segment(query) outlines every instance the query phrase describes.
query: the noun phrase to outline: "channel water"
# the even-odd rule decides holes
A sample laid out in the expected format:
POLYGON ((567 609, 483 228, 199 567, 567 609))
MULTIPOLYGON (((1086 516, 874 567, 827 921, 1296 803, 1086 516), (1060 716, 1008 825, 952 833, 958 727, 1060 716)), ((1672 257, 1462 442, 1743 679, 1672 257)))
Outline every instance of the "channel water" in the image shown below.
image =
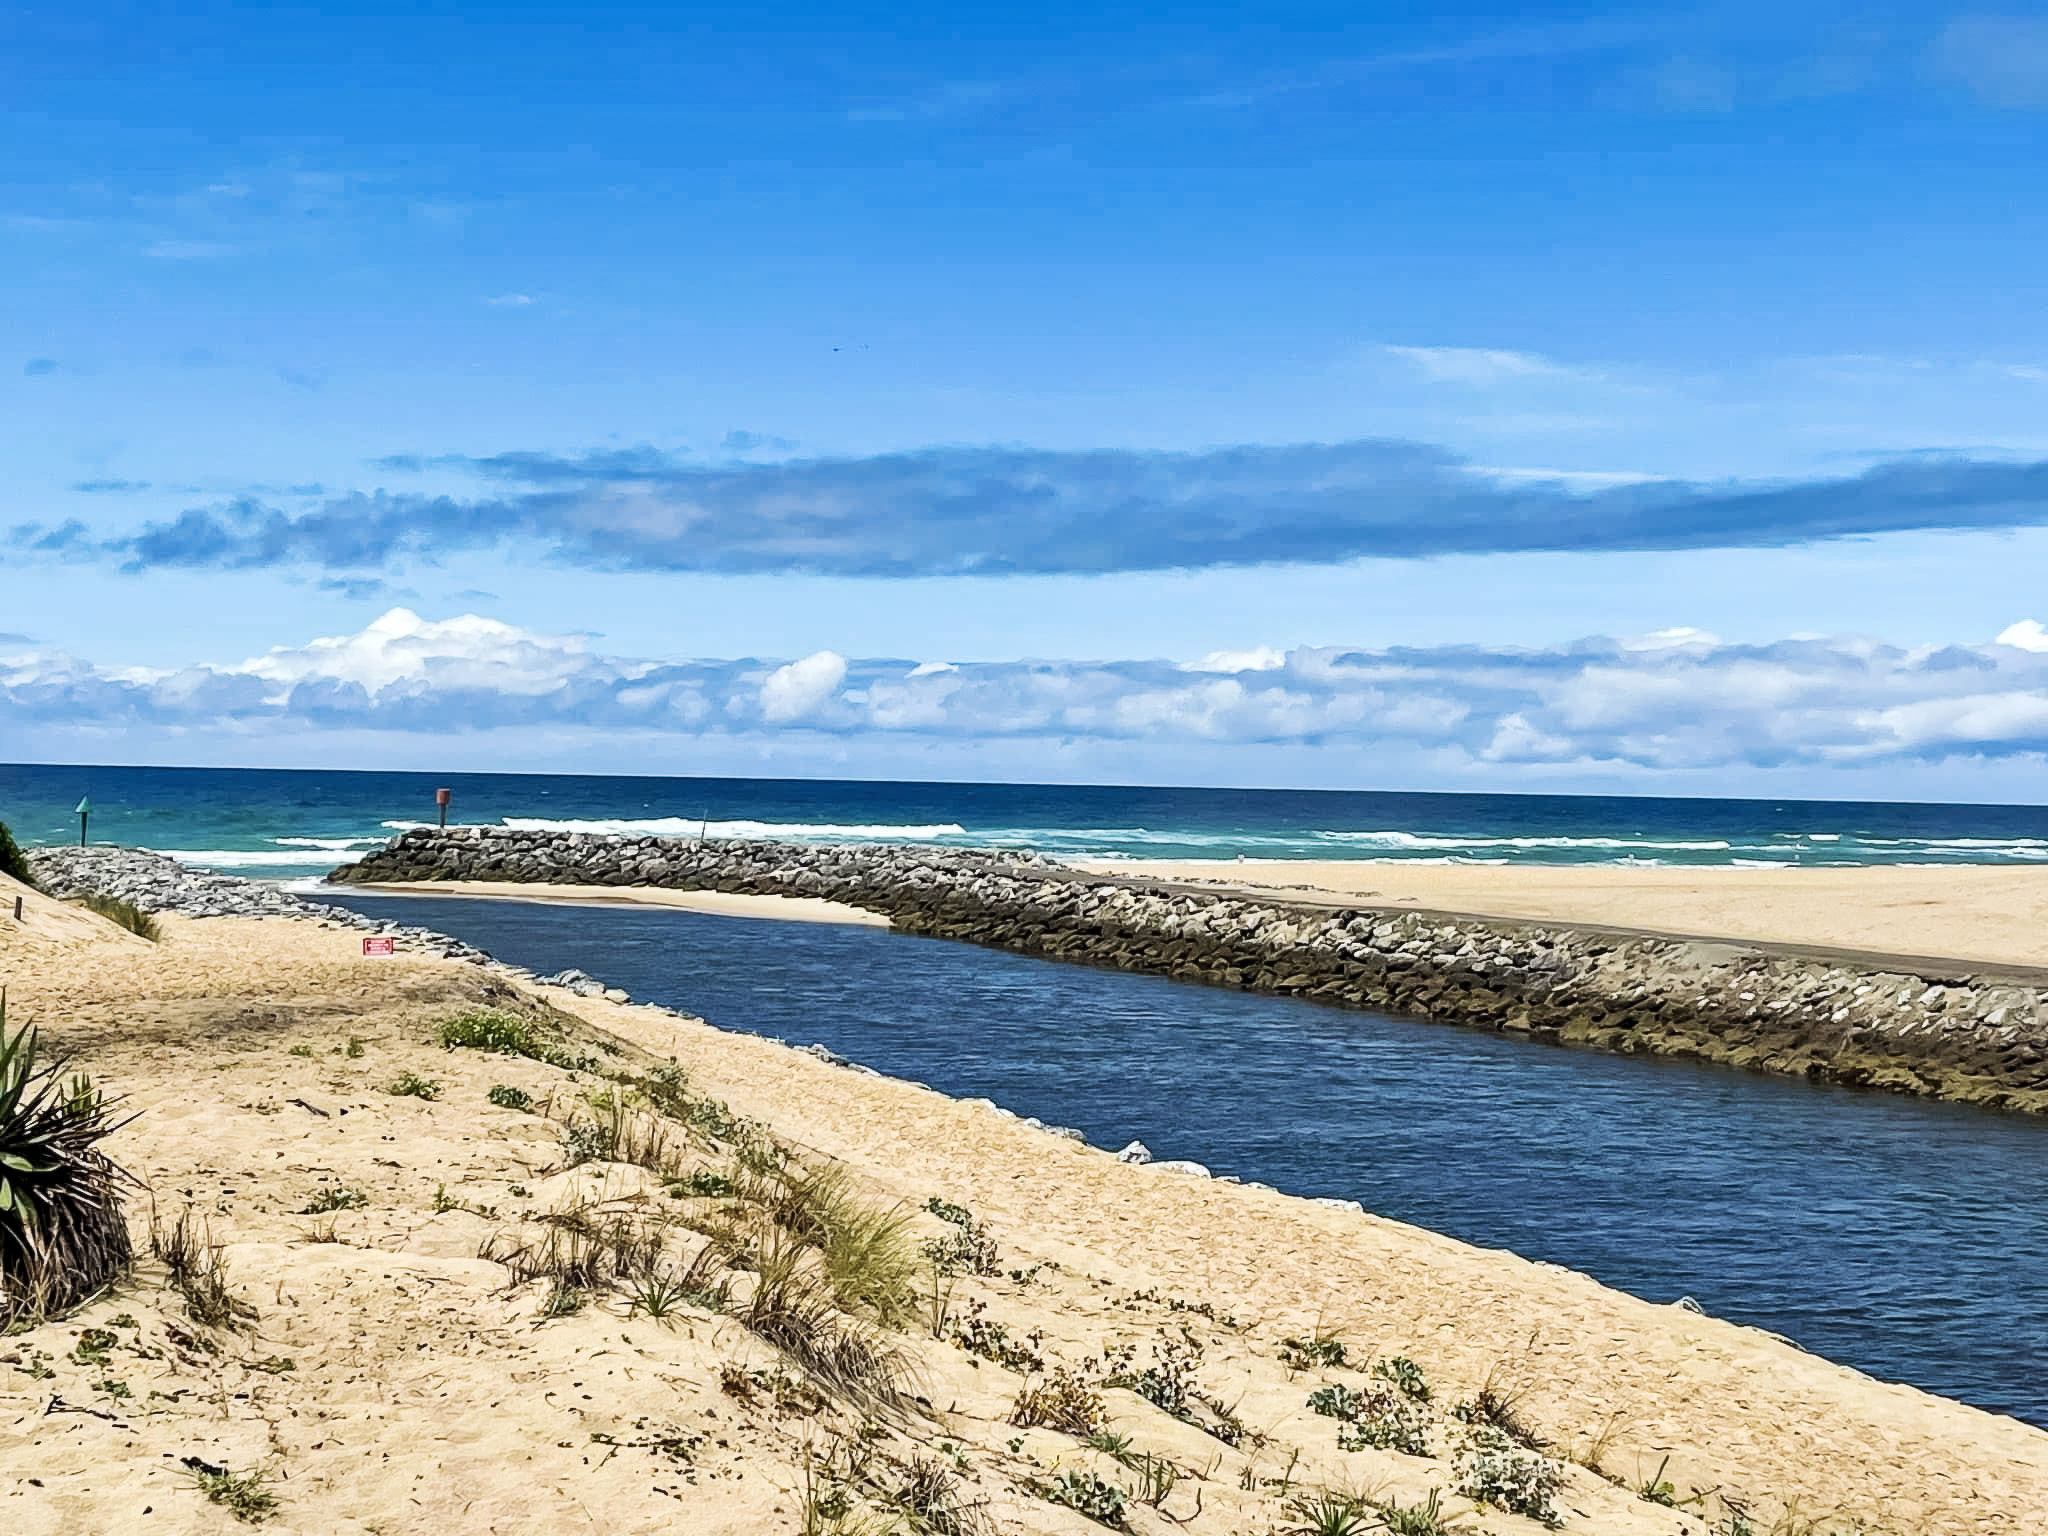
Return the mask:
POLYGON ((1481 1032, 1075 966, 868 927, 760 921, 662 910, 346 894, 344 905, 445 931, 544 974, 571 967, 727 1028, 825 1046, 874 1069, 1081 1130, 1098 1147, 1142 1140, 1158 1158, 1185 1158, 1299 1195, 1352 1198, 1384 1216, 1578 1270, 1655 1303, 1691 1296, 1710 1314, 1769 1330, 1841 1363, 2048 1427, 2048 1121, 1674 1061, 1550 1047, 1481 1032))

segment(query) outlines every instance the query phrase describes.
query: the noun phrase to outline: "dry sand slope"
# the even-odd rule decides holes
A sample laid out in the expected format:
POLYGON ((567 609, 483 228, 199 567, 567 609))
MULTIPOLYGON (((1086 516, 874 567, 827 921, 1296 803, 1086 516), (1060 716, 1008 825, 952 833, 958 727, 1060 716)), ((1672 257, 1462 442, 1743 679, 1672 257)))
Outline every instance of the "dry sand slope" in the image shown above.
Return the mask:
POLYGON ((268 1477, 270 1530, 310 1532, 802 1532, 882 1529, 891 1496, 948 1485, 970 1523, 925 1528, 1082 1533, 1103 1528, 1043 1495, 1070 1473, 1141 1491, 1145 1466, 1179 1473, 1158 1507, 1129 1503, 1132 1532, 1262 1533, 1292 1529, 1289 1499, 1329 1486, 1413 1505, 1438 1489, 1458 1531, 1535 1532, 1541 1525, 1455 1496, 1464 1427, 1450 1411, 1490 1378, 1566 1465, 1555 1505, 1567 1531, 1674 1536, 1736 1530, 1723 1497, 1748 1502, 1755 1529, 1877 1530, 1903 1536, 2041 1531, 2048 1508, 2048 1434, 1818 1361, 1756 1332, 1631 1299, 1578 1276, 1356 1213, 1114 1160, 979 1107, 654 1010, 546 993, 557 1014, 476 968, 417 957, 363 959, 358 935, 285 920, 167 920, 160 947, 131 942, 91 919, 59 931, 0 924, 0 970, 15 1021, 31 1018, 139 1113, 114 1150, 149 1186, 161 1222, 189 1210, 222 1245, 227 1290, 255 1314, 207 1327, 146 1251, 132 1282, 76 1315, 0 1341, 0 1531, 27 1533, 224 1531, 241 1528, 204 1495, 183 1459, 268 1477), (517 1249, 613 1218, 656 1237, 677 1270, 706 1245, 728 1202, 664 1189, 692 1167, 734 1171, 732 1129, 710 1111, 688 1111, 727 1139, 639 1113, 667 1147, 565 1169, 563 1120, 592 1124, 589 1095, 677 1079, 651 1069, 673 1059, 692 1095, 758 1118, 814 1168, 839 1164, 871 1202, 915 1204, 922 1239, 959 1233, 921 1208, 932 1195, 969 1207, 1001 1249, 992 1273, 936 1283, 948 1317, 934 1338, 931 1295, 880 1342, 904 1356, 909 1386, 897 1405, 834 1396, 735 1316, 758 1277, 729 1272, 727 1313, 687 1305, 656 1321, 600 1285, 574 1311, 548 1316, 557 1284, 518 1278, 517 1249), (1101 1392, 1123 1459, 1052 1427, 1010 1423, 1028 1376, 1003 1364, 992 1322, 1045 1364, 1089 1371, 1120 1344, 1158 1399, 1192 1388, 1180 1418, 1124 1386, 1101 1392), (1338 1447, 1339 1420, 1309 1411, 1309 1393, 1336 1382, 1366 1393, 1375 1359, 1411 1356, 1435 1387, 1417 1419, 1431 1454, 1338 1447), (437 1024, 485 1002, 562 1024, 579 1069, 435 1044, 437 1024), (1287 1369, 1280 1343, 1321 1329, 1346 1343, 1347 1365, 1287 1369), (1715 1491, 1678 1510, 1636 1496, 1660 1468, 1678 1496, 1715 1491), (433 1100, 386 1091, 406 1071, 437 1084, 433 1100), (493 1106, 492 1087, 523 1089, 533 1110, 493 1106))

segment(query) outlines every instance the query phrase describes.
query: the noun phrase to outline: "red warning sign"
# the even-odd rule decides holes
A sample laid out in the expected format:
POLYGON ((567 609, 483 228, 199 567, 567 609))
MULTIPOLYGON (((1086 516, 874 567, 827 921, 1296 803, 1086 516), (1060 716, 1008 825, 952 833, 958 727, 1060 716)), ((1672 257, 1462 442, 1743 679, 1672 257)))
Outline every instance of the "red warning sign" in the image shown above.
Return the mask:
POLYGON ((395 940, 390 937, 365 937, 362 941, 362 951, 365 956, 376 956, 389 957, 395 953, 395 940))

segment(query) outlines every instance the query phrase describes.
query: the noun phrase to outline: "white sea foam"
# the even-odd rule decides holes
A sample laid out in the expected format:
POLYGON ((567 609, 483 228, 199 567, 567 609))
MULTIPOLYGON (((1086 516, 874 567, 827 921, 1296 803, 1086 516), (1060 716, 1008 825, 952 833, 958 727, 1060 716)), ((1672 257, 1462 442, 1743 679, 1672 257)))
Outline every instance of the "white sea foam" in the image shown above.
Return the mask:
POLYGON ((1549 836, 1499 837, 1412 833, 1392 830, 1367 831, 1320 831, 1310 834, 1319 839, 1392 848, 1522 848, 1653 849, 1665 851, 1728 851, 1732 846, 1727 840, 1679 841, 1638 838, 1549 836))
POLYGON ((277 837, 269 840, 280 846, 332 852, 343 852, 362 847, 381 845, 385 840, 377 835, 346 838, 277 837))
POLYGON ((281 850, 204 850, 162 849, 157 851, 183 864, 226 869, 281 867, 301 867, 325 862, 306 853, 281 850))
POLYGON ((775 823, 750 820, 729 820, 671 817, 636 819, 557 819, 505 817, 501 825, 514 830, 544 832, 580 832, 634 836, 691 837, 700 836, 732 838, 893 841, 927 841, 947 837, 965 837, 966 829, 958 823, 910 824, 775 823))

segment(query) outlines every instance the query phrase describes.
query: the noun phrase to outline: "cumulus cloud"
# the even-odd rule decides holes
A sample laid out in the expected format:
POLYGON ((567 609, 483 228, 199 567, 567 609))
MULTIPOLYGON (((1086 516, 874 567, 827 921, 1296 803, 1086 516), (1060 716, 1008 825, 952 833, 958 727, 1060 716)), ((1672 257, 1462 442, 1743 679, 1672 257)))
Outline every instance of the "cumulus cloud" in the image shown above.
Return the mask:
POLYGON ((762 719, 779 724, 798 720, 810 715, 832 695, 846 679, 848 668, 845 658, 827 649, 775 669, 760 686, 760 706, 762 719))
MULTIPOLYGON (((464 550, 513 545, 585 566, 636 571, 801 572, 860 577, 1089 573, 1505 552, 1759 547, 1900 530, 1990 528, 2048 523, 2048 465, 1915 456, 1849 478, 1758 486, 1576 478, 1532 479, 1468 464, 1443 449, 1401 441, 1363 442, 1224 449, 1192 453, 951 447, 857 458, 700 463, 646 446, 570 458, 525 452, 461 459, 388 458, 378 467, 400 477, 429 469, 474 478, 479 494, 462 496, 389 489, 329 496, 313 507, 287 511, 257 495, 195 508, 118 536, 68 537, 65 556, 121 560, 131 569, 293 567, 360 572, 464 550)), ((35 549, 52 531, 26 524, 11 536, 18 547, 35 549)))
POLYGON ((600 740, 618 731, 748 740, 790 735, 920 742, 1088 741, 1169 746, 1286 744, 1436 754, 1438 761, 1499 765, 1617 765, 1650 770, 1850 765, 2048 754, 2048 626, 2021 620, 1991 644, 1906 648, 1854 637, 1733 645, 1693 631, 1668 632, 1654 644, 1601 638, 1549 649, 1305 647, 1253 656, 1258 666, 1190 666, 1170 660, 931 663, 846 657, 827 649, 796 660, 664 660, 607 656, 576 636, 548 636, 470 614, 436 621, 396 608, 358 632, 274 649, 254 658, 169 671, 98 664, 34 648, 0 653, 0 730, 61 726, 275 734, 343 729, 442 735, 519 726, 600 740))

